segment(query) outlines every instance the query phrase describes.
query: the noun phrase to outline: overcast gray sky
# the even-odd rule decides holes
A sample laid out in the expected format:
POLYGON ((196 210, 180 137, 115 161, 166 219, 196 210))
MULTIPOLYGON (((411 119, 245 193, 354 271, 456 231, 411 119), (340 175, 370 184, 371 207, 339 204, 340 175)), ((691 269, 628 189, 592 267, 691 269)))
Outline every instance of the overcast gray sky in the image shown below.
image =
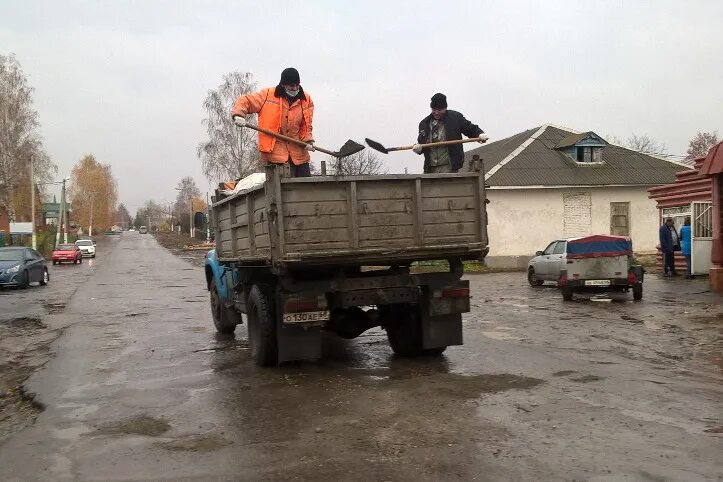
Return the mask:
MULTIPOLYGON (((275 85, 283 68, 294 65, 315 102, 315 136, 319 144, 336 150, 348 137, 361 142, 366 136, 394 146, 415 141, 418 121, 429 112, 429 98, 437 91, 447 94, 450 108, 461 111, 496 140, 546 122, 625 138, 632 133, 647 134, 664 143, 672 154, 683 154, 691 137, 699 130, 723 129, 723 44, 721 33, 722 1, 631 1, 393 2, 389 1, 343 2, 58 1, 0 0, 0 54, 15 53, 33 86, 46 148, 65 176, 86 152, 111 165, 118 182, 120 198, 132 212, 148 199, 172 201, 180 177, 192 175, 204 192, 208 187, 194 149, 204 136, 201 105, 207 91, 218 86, 224 74, 235 70, 252 72, 260 87, 275 85)), ((421 172, 421 158, 407 152, 384 156, 389 172, 421 172)))

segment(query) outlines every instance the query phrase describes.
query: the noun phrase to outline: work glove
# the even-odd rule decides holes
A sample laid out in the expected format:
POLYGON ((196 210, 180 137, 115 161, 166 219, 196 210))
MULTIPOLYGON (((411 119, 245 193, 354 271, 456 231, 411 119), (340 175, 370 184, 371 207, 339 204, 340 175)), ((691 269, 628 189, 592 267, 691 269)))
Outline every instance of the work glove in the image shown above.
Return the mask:
POLYGON ((245 127, 247 123, 245 118, 242 116, 238 116, 238 115, 233 117, 234 124, 239 127, 245 127))
POLYGON ((485 143, 489 138, 488 134, 482 133, 478 136, 478 142, 481 143, 485 143))
POLYGON ((422 146, 419 144, 414 144, 412 148, 413 151, 417 154, 422 154, 423 150, 422 146))
POLYGON ((312 140, 312 142, 307 143, 305 149, 310 152, 314 152, 315 150, 315 148, 312 140))

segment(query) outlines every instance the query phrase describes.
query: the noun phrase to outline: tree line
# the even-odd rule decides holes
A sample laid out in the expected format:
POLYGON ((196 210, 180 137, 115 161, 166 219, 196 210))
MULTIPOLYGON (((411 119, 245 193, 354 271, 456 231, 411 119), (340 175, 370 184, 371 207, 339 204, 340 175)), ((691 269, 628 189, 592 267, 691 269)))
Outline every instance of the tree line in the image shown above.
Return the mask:
MULTIPOLYGON (((33 88, 29 84, 21 65, 13 55, 0 55, 0 210, 7 214, 11 221, 31 221, 31 206, 32 190, 36 195, 36 225, 42 225, 42 201, 51 186, 60 184, 58 168, 45 150, 40 129, 39 115, 33 106, 33 88)), ((72 169, 68 186, 68 201, 71 207, 70 226, 81 227, 87 231, 93 225, 95 232, 109 228, 115 221, 117 197, 117 182, 112 173, 111 166, 98 161, 91 153, 82 157, 72 169)))

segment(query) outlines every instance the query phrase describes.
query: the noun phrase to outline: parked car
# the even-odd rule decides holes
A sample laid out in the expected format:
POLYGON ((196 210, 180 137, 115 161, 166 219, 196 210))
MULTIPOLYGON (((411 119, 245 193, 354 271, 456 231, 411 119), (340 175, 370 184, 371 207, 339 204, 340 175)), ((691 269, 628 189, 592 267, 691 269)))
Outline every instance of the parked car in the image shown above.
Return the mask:
POLYGON ((81 240, 77 240, 75 243, 81 251, 82 255, 88 257, 95 258, 96 252, 96 242, 92 240, 86 239, 81 240))
POLYGON ((63 262, 82 263, 82 252, 79 247, 74 244, 61 244, 52 252, 52 261, 54 265, 59 264, 63 262))
POLYGON ((555 281, 560 289, 564 300, 569 301, 573 299, 573 294, 577 292, 627 292, 632 290, 634 300, 642 300, 644 269, 634 259, 631 239, 623 236, 601 235, 591 235, 582 237, 552 241, 544 251, 538 251, 536 256, 529 262, 527 273, 528 281, 531 286, 540 286, 546 281, 555 281))
POLYGON ((36 251, 30 248, 22 247, 4 247, 0 249, 0 286, 18 286, 24 288, 28 286, 31 282, 37 282, 41 285, 46 285, 49 281, 49 276, 45 261, 41 255, 36 251))
POLYGON ((147 227, 145 226, 140 226, 139 231, 140 234, 146 234, 148 231, 147 227))

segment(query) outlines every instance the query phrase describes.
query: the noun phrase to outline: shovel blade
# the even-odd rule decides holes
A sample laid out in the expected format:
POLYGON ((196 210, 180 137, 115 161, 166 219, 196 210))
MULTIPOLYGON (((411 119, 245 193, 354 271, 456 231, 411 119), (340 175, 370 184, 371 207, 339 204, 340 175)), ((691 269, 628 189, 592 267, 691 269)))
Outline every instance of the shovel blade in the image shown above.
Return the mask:
POLYGON ((367 145, 373 149, 388 155, 389 152, 382 144, 378 142, 368 138, 365 138, 367 145))
POLYGON ((365 148, 364 146, 355 142, 351 140, 347 140, 345 144, 341 147, 339 151, 334 154, 335 157, 340 158, 349 156, 361 151, 365 148))

